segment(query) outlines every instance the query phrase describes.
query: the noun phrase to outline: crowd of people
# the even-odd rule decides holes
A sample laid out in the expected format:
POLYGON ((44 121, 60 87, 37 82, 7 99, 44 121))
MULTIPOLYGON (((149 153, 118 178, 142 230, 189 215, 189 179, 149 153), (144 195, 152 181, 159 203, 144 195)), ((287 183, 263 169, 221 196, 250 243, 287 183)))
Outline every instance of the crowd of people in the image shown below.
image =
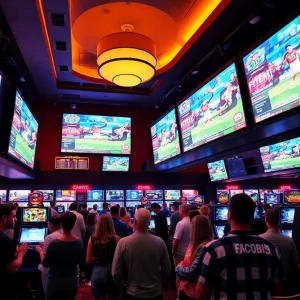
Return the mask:
MULTIPOLYGON (((278 228, 278 211, 269 207, 265 208, 265 232, 257 232, 253 221, 255 204, 250 197, 244 194, 239 194, 232 197, 229 205, 228 222, 229 232, 222 238, 216 240, 210 218, 210 207, 203 204, 199 210, 191 210, 189 205, 173 202, 172 213, 165 205, 161 208, 159 204, 153 203, 150 209, 137 208, 132 219, 125 207, 114 206, 110 207, 104 202, 101 212, 95 204, 90 211, 85 204, 78 208, 76 203, 72 203, 68 212, 58 215, 55 209, 55 202, 51 203, 49 225, 50 234, 46 236, 45 241, 36 248, 41 260, 39 267, 43 289, 47 300, 74 300, 77 294, 80 280, 84 279, 87 286, 91 286, 92 299, 159 300, 163 299, 163 288, 167 285, 176 285, 178 300, 225 299, 271 299, 273 295, 281 295, 288 286, 286 282, 298 275, 299 263, 296 247, 292 239, 281 234, 278 228), (149 229, 150 219, 154 217, 154 228, 149 229), (168 226, 167 217, 170 217, 170 226, 168 226)), ((16 206, 9 204, 1 204, 0 212, 0 292, 5 300, 16 299, 15 275, 21 267, 29 246, 25 244, 17 246, 9 234, 17 220, 16 206)))

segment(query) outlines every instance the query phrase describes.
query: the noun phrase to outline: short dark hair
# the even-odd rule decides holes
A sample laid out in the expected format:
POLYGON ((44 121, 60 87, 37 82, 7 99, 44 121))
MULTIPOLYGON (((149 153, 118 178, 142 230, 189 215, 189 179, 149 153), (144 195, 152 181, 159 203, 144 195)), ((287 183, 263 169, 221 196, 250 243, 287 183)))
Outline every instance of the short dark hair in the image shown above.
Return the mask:
POLYGON ((120 205, 118 204, 114 205, 120 209, 120 205))
POLYGON ((278 226, 279 215, 277 210, 273 209, 268 209, 267 211, 266 209, 265 216, 267 223, 271 225, 272 226, 278 226))
POLYGON ((173 202, 173 206, 179 209, 180 203, 178 201, 174 201, 176 202, 173 202))
POLYGON ((11 211, 16 210, 16 206, 15 206, 11 204, 0 204, 0 221, 3 217, 4 216, 9 217, 11 213, 11 211))
POLYGON ((285 46, 285 50, 286 49, 289 47, 291 47, 291 45, 289 44, 285 46))
POLYGON ((119 214, 120 208, 116 206, 112 206, 110 210, 111 215, 118 215, 119 214))
POLYGON ((109 206, 109 204, 107 203, 103 203, 103 209, 110 207, 109 206))
POLYGON ((70 211, 75 210, 77 210, 78 206, 76 202, 72 202, 70 205, 70 208, 69 206, 70 211))
POLYGON ((94 222, 95 217, 96 219, 97 214, 95 213, 89 213, 87 217, 86 224, 87 226, 91 226, 95 225, 94 222))
POLYGON ((52 207, 56 205, 56 202, 54 201, 50 201, 50 206, 52 207))
POLYGON ((263 209, 266 211, 270 209, 271 209, 271 205, 267 203, 263 205, 263 209))
POLYGON ((254 218, 255 204, 251 197, 245 194, 235 194, 231 199, 229 204, 230 218, 238 224, 250 224, 254 218))
POLYGON ((15 207, 19 207, 19 206, 18 202, 14 202, 13 204, 15 207))
POLYGON ((82 207, 84 209, 88 208, 87 207, 87 204, 83 204, 82 207))
POLYGON ((61 215, 61 224, 62 228, 66 231, 71 231, 73 228, 75 224, 77 218, 75 214, 71 212, 66 212, 66 213, 61 215))
POLYGON ((190 210, 189 217, 191 221, 192 221, 192 220, 195 216, 200 215, 200 212, 197 210, 192 210, 191 212, 190 210))
POLYGON ((53 216, 49 219, 49 223, 54 225, 56 227, 60 227, 61 221, 61 217, 59 216, 53 216))
POLYGON ((154 209, 159 209, 162 207, 157 203, 152 203, 151 208, 154 209))

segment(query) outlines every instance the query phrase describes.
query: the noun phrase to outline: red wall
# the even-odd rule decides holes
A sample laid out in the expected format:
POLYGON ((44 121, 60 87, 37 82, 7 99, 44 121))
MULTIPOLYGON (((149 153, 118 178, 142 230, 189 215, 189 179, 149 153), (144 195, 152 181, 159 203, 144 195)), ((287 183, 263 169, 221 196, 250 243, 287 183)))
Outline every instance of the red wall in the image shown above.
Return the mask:
MULTIPOLYGON (((40 163, 40 171, 55 171, 54 161, 56 156, 65 156, 68 154, 60 152, 61 140, 62 114, 71 112, 78 113, 120 116, 132 117, 132 153, 130 157, 130 172, 140 172, 142 163, 147 160, 153 161, 153 157, 150 133, 150 125, 164 112, 153 110, 148 110, 124 107, 102 107, 94 105, 77 105, 76 110, 71 110, 69 105, 40 104, 30 105, 39 123, 39 127, 36 158, 40 163)), ((93 155, 79 154, 82 156, 88 156, 90 159, 90 171, 100 171, 102 167, 102 155, 92 154, 93 155)))

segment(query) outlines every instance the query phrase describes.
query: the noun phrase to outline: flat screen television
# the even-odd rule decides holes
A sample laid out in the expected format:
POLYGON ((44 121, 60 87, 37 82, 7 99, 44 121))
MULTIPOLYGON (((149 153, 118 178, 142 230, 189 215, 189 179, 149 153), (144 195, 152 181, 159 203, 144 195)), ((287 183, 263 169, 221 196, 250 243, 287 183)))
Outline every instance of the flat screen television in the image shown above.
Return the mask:
POLYGON ((95 153, 118 154, 131 154, 131 118, 125 117, 121 117, 107 116, 66 113, 63 116, 61 152, 70 153, 95 153))
POLYGON ((259 203, 259 191, 256 189, 245 189, 244 192, 246 194, 252 198, 252 199, 255 203, 259 203))
POLYGON ((21 209, 21 223, 24 224, 43 223, 47 223, 48 221, 48 208, 42 207, 24 207, 22 208, 21 209))
POLYGON ((273 192, 273 190, 267 189, 261 189, 259 190, 260 198, 261 202, 264 202, 265 196, 265 194, 272 194, 273 192))
POLYGON ((111 200, 113 201, 109 201, 109 207, 115 206, 118 205, 121 207, 125 206, 124 205, 124 201, 117 201, 111 200))
POLYGON ((126 200, 134 201, 135 200, 140 201, 141 197, 143 197, 143 191, 141 190, 126 190, 126 200))
POLYGON ((300 190, 289 190, 291 191, 286 191, 285 190, 283 199, 284 204, 293 205, 299 205, 300 203, 300 190))
POLYGON ((151 127, 151 131, 152 143, 154 158, 154 165, 159 163, 175 156, 181 154, 180 142, 178 132, 177 121, 176 119, 175 108, 174 108, 164 116, 154 123, 151 127))
POLYGON ((182 196, 187 198, 189 202, 190 201, 193 200, 197 195, 198 197, 198 190, 182 190, 182 196))
POLYGON ((256 207, 254 213, 254 219, 260 219, 261 217, 261 212, 259 207, 256 207))
POLYGON ((280 232, 284 235, 289 237, 292 238, 292 230, 288 229, 280 229, 280 232))
POLYGON ((279 216, 280 214, 280 219, 279 221, 280 225, 293 224, 294 221, 295 209, 294 207, 280 207, 280 211, 279 216))
POLYGON ((74 190, 56 190, 56 201, 76 201, 76 191, 74 190))
POLYGON ((233 63, 215 76, 215 77, 205 84, 194 93, 178 105, 179 120, 180 128, 183 139, 183 152, 187 151, 234 132, 246 127, 244 112, 236 70, 235 64, 233 63))
POLYGON ((289 169, 296 168, 300 168, 300 137, 294 138, 286 141, 277 143, 272 145, 261 147, 260 151, 265 173, 266 172, 270 172, 289 169))
POLYGON ((133 208, 139 205, 141 205, 141 202, 139 201, 126 201, 126 207, 129 208, 133 208))
POLYGON ((149 200, 149 201, 156 202, 160 200, 162 201, 163 199, 163 191, 161 190, 146 190, 145 194, 146 196, 149 200))
POLYGON ((103 201, 104 199, 104 191, 102 190, 88 190, 87 193, 87 201, 103 201))
POLYGON ((243 190, 230 190, 230 197, 234 197, 232 196, 239 194, 243 194, 243 190))
POLYGON ((230 199, 229 192, 228 190, 217 190, 217 204, 222 204, 220 205, 227 204, 229 203, 229 197, 230 199))
POLYGON ((122 190, 106 190, 106 199, 107 201, 124 200, 124 191, 122 190))
POLYGON ((23 98, 18 89, 16 92, 14 110, 10 134, 8 150, 8 154, 32 169, 34 168, 36 148, 38 129, 38 123, 23 98))
POLYGON ((220 160, 218 161, 212 162, 207 164, 210 177, 211 181, 215 181, 224 180, 228 179, 228 176, 225 165, 224 160, 220 160))
POLYGON ((102 208, 103 202, 100 202, 94 201, 92 202, 87 202, 87 207, 88 209, 92 209, 94 204, 98 205, 97 206, 97 210, 101 210, 102 208))
POLYGON ((276 205, 280 203, 280 195, 279 195, 275 193, 265 193, 264 196, 264 203, 265 203, 269 204, 273 206, 274 205, 276 205))
POLYGON ((228 206, 215 206, 215 221, 227 221, 228 217, 228 206))
POLYGON ((155 229, 155 221, 156 220, 152 219, 150 221, 149 229, 155 229))
POLYGON ((172 200, 174 201, 178 201, 181 196, 181 194, 180 190, 164 190, 165 196, 165 200, 168 201, 172 200))
POLYGON ((240 156, 235 156, 233 157, 227 158, 226 161, 227 170, 230 178, 234 178, 238 177, 247 176, 247 173, 243 158, 240 156))
POLYGON ((129 157, 125 157, 107 156, 103 156, 103 160, 102 171, 122 171, 124 172, 129 171, 129 157))
POLYGON ((0 199, 1 199, 0 203, 5 203, 7 200, 7 190, 0 190, 0 199))
POLYGON ((65 212, 65 207, 61 205, 57 206, 56 205, 55 209, 58 213, 59 214, 64 214, 65 212))
POLYGON ((54 199, 54 190, 33 190, 33 192, 38 192, 42 193, 44 197, 44 201, 53 201, 54 199))
POLYGON ((17 201, 26 202, 28 201, 28 196, 31 192, 31 190, 10 190, 9 193, 9 201, 14 201, 19 202, 17 201))
POLYGON ((39 227, 35 228, 31 227, 20 228, 20 236, 19 243, 25 243, 31 245, 37 245, 43 242, 44 242, 46 235, 46 228, 44 227, 39 227))
POLYGON ((299 74, 300 68, 300 15, 298 17, 278 31, 272 36, 250 52, 243 59, 244 65, 252 106, 255 122, 260 122, 284 112, 295 108, 300 105, 300 78, 299 74))
POLYGON ((225 226, 223 225, 214 225, 215 227, 216 237, 219 239, 223 237, 224 237, 225 234, 224 233, 225 226))

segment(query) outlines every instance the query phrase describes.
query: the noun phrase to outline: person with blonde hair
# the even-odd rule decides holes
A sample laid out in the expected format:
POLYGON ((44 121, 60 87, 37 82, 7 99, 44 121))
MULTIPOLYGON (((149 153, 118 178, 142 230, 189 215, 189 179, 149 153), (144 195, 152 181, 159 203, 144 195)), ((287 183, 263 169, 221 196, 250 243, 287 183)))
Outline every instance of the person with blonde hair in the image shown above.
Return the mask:
POLYGON ((210 210, 208 206, 206 205, 202 205, 199 210, 200 214, 209 218, 210 214, 210 210))
POLYGON ((110 215, 106 214, 102 214, 98 219, 95 233, 91 237, 88 242, 86 257, 87 264, 92 264, 94 265, 91 278, 92 293, 93 299, 105 300, 107 295, 109 300, 114 299, 119 299, 119 290, 114 283, 112 279, 111 272, 111 268, 114 255, 116 248, 117 243, 120 238, 116 235, 112 219, 110 215))
MULTIPOLYGON (((199 215, 194 217, 192 221, 191 234, 191 242, 188 247, 185 254, 183 262, 180 263, 179 266, 186 267, 190 266, 193 262, 199 250, 205 246, 209 241, 213 240, 213 229, 211 223, 208 218, 202 215, 199 215)), ((179 284, 179 300, 189 300, 196 299, 196 282, 184 280, 182 279, 179 284)))

